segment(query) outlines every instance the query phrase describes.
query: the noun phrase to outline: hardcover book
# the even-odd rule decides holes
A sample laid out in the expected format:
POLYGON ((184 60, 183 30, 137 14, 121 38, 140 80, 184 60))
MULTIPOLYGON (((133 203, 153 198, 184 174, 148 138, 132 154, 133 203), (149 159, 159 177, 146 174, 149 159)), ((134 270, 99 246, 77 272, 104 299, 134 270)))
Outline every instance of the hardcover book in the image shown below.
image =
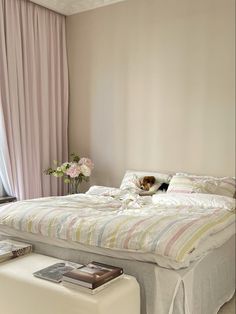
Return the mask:
POLYGON ((96 262, 92 262, 78 269, 73 270, 63 275, 63 281, 69 282, 70 283, 75 284, 91 289, 95 289, 104 284, 123 274, 123 270, 122 268, 109 265, 96 262))
POLYGON ((83 267, 85 265, 70 262, 66 261, 61 261, 63 262, 56 263, 40 270, 33 273, 34 276, 43 279, 48 280, 53 282, 58 283, 62 281, 63 274, 67 272, 71 271, 77 268, 83 267))
POLYGON ((32 250, 32 245, 30 244, 25 243, 12 240, 8 239, 4 240, 1 240, 0 243, 0 262, 1 262, 14 258, 30 253, 32 250))
POLYGON ((92 289, 76 284, 66 281, 62 281, 63 286, 64 286, 69 289, 75 290, 77 291, 86 293, 94 295, 106 288, 106 287, 110 285, 114 282, 118 280, 124 276, 124 274, 121 274, 121 275, 107 282, 96 288, 92 289))

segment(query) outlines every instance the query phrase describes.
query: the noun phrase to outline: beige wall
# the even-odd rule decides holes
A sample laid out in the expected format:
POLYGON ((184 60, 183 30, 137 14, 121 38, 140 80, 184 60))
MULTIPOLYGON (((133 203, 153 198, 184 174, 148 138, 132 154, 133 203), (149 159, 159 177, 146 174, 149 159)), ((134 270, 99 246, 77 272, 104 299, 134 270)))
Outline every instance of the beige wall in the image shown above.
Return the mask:
POLYGON ((234 47, 234 0, 129 0, 117 4, 67 17, 67 31, 70 83, 70 150, 92 158, 96 164, 92 183, 110 185, 118 185, 126 168, 135 169, 185 171, 202 174, 223 175, 234 175, 235 159, 235 134, 234 47))

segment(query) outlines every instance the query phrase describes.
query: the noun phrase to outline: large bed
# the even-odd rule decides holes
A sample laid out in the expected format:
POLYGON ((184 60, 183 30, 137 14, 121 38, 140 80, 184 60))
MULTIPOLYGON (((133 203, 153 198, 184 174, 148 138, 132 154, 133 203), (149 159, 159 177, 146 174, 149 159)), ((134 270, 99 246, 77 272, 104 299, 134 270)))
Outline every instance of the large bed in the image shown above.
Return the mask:
POLYGON ((200 177, 184 175, 164 175, 154 174, 157 179, 170 184, 166 193, 156 193, 151 196, 140 196, 137 184, 139 178, 150 173, 140 173, 127 172, 119 189, 93 186, 86 194, 80 194, 57 197, 43 198, 12 203, 0 208, 0 238, 10 237, 15 239, 27 241, 33 244, 36 252, 74 261, 84 263, 95 260, 123 267, 125 272, 136 277, 141 287, 141 306, 142 314, 185 314, 212 314, 217 312, 221 306, 233 296, 235 289, 235 200, 233 196, 235 189, 235 178, 224 178, 200 177))

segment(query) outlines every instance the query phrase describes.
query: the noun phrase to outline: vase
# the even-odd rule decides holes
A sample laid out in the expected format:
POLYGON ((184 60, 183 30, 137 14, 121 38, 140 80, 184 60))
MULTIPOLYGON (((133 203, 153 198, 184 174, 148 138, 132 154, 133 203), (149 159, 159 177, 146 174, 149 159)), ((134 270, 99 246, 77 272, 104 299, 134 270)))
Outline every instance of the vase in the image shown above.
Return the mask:
POLYGON ((74 180, 70 182, 69 189, 69 193, 72 194, 78 194, 79 192, 79 186, 80 182, 78 180, 74 180))

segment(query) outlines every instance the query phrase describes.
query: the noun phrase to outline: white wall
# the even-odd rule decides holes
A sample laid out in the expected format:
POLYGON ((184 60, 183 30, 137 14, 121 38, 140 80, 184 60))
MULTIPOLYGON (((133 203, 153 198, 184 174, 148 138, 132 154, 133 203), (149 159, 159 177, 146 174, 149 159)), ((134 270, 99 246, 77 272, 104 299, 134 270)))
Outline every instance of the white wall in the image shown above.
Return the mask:
POLYGON ((118 185, 126 168, 153 170, 187 171, 201 174, 224 175, 235 175, 235 102, 234 75, 235 63, 234 0, 129 0, 117 4, 67 17, 67 31, 70 85, 70 116, 69 129, 70 151, 93 158, 95 167, 92 183, 111 185, 118 185))

